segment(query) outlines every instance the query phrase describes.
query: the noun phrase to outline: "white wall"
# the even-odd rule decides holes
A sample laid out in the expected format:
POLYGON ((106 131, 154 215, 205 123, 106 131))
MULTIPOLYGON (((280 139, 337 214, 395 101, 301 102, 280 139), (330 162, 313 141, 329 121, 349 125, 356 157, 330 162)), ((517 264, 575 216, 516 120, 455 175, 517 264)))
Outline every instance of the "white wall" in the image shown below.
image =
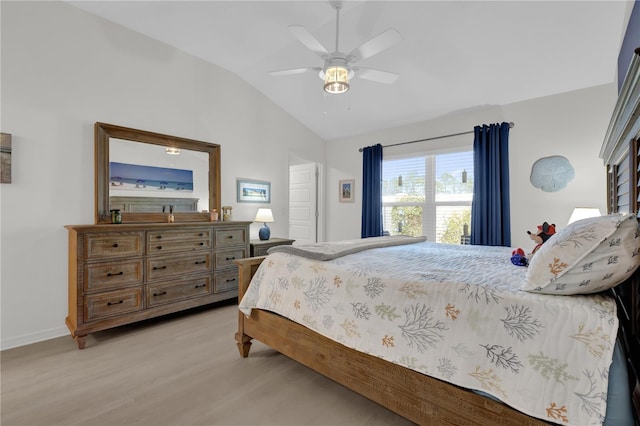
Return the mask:
MULTIPOLYGON (((273 235, 288 235, 288 159, 291 154, 320 163, 324 162, 324 141, 234 75, 170 47, 59 2, 2 2, 1 6, 1 88, 1 132, 12 133, 13 149, 12 161, 13 183, 0 186, 0 221, 1 345, 3 349, 66 334, 64 320, 67 314, 67 235, 64 225, 94 223, 94 146, 93 123, 98 121, 216 143, 222 145, 222 205, 232 205, 234 220, 253 220, 259 204, 236 204, 236 176, 271 181, 273 210, 277 221, 271 225, 273 235)), ((251 235, 256 237, 260 224, 252 224, 251 235)))
MULTIPOLYGON (((473 108, 436 119, 409 126, 327 142, 327 221, 330 225, 327 230, 327 241, 360 237, 361 209, 362 155, 357 149, 379 143, 384 145, 468 131, 476 125, 503 122, 514 122, 515 126, 510 132, 510 165, 512 246, 530 250, 535 246, 526 233, 527 230, 535 231, 536 226, 545 221, 565 227, 574 206, 595 206, 606 212, 606 181, 605 168, 598 156, 617 96, 616 85, 612 84, 506 105, 501 107, 487 106, 473 108), (531 167, 537 159, 552 155, 564 155, 574 167, 576 176, 563 191, 548 193, 535 188, 529 182, 531 167), (338 180, 348 178, 356 178, 356 198, 353 204, 339 203, 337 194, 338 180)), ((419 146, 441 146, 447 143, 460 144, 460 137, 429 142, 422 142, 419 146)), ((473 134, 465 136, 472 145, 473 134)))
POLYGON ((505 109, 506 116, 517 125, 511 132, 510 171, 511 191, 512 245, 531 250, 535 245, 526 234, 526 230, 535 231, 535 226, 545 221, 556 224, 560 228, 565 227, 575 206, 591 206, 600 208, 602 214, 606 213, 606 170, 599 154, 617 97, 617 88, 615 83, 509 105, 505 109), (575 178, 563 190, 556 192, 544 192, 532 186, 529 180, 532 165, 538 158, 559 154, 567 158, 575 169, 575 178))

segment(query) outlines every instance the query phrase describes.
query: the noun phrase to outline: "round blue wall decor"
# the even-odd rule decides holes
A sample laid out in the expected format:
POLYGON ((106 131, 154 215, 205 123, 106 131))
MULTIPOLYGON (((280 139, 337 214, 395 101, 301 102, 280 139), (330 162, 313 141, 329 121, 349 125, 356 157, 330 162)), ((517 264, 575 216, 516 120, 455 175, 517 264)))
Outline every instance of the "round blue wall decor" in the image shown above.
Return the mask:
POLYGON ((532 166, 530 181, 533 186, 547 192, 556 192, 564 189, 567 185, 575 176, 575 172, 568 159, 562 156, 551 156, 538 159, 532 166))

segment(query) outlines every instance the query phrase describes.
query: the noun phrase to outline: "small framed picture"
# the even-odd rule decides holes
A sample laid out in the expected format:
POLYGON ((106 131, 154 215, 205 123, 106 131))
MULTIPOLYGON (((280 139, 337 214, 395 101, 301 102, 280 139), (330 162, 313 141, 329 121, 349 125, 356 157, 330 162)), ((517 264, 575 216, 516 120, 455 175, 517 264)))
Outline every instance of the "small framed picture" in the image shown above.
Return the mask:
POLYGON ((354 189, 355 179, 348 179, 346 180, 339 180, 339 202, 354 202, 354 189))
POLYGON ((271 203, 270 186, 270 182, 263 181, 259 181, 237 178, 237 202, 252 203, 271 203))
POLYGON ((11 157, 12 155, 11 134, 4 133, 0 133, 0 183, 11 183, 11 179, 12 175, 11 170, 12 161, 11 157))

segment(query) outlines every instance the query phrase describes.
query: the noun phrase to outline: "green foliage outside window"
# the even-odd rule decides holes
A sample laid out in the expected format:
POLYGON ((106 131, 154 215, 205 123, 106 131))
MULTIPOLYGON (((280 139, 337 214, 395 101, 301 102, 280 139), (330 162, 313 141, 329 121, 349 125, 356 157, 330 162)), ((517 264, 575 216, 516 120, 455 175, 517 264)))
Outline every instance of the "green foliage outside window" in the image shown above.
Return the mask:
MULTIPOLYGON (((464 225, 470 225, 470 214, 471 212, 469 208, 460 214, 454 214, 449 217, 447 223, 446 229, 441 238, 440 242, 444 243, 455 244, 460 244, 460 239, 464 232, 464 225)), ((468 232, 470 233, 470 227, 468 232)))
POLYGON ((383 181, 382 184, 382 191, 383 195, 396 195, 398 201, 409 201, 424 202, 425 177, 412 172, 403 174, 401 185, 397 176, 383 181))
MULTIPOLYGON (((394 206, 391 210, 391 217, 393 228, 389 231, 393 235, 419 236, 423 235, 422 226, 422 206, 394 206)), ((403 202, 424 202, 424 197, 416 195, 405 195, 398 201, 403 202)))
POLYGON ((473 194, 473 176, 468 176, 467 181, 463 183, 459 177, 456 177, 449 173, 447 172, 441 174, 439 178, 436 182, 436 192, 439 194, 473 194))
MULTIPOLYGON (((390 160, 388 173, 382 183, 383 203, 385 207, 385 230, 394 235, 420 236, 428 234, 442 243, 460 244, 460 238, 464 232, 464 224, 470 225, 470 207, 465 208, 456 203, 469 198, 473 192, 473 175, 472 164, 462 164, 448 165, 445 157, 439 176, 429 178, 429 173, 435 170, 432 168, 427 169, 423 167, 433 167, 413 163, 408 160, 406 164, 402 164, 397 160, 390 160), (437 230, 423 230, 424 214, 432 214, 437 209, 442 215, 437 221, 437 230), (460 170, 466 165, 464 183, 460 170), (433 192, 428 191, 427 185, 434 185, 433 192), (421 174, 419 168, 423 166, 421 174), (457 204, 461 209, 456 208, 457 204)), ((436 218, 432 218, 428 223, 433 223, 436 218)))

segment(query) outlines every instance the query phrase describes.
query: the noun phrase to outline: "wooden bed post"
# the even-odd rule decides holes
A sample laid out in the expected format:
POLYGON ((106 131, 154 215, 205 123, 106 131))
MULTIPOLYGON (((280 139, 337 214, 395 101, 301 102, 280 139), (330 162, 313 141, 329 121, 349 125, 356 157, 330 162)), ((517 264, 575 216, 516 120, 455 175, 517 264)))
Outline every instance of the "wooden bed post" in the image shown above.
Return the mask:
MULTIPOLYGON (((238 303, 241 301, 250 283, 251 279, 266 256, 240 259, 234 261, 238 266, 239 285, 238 292, 238 303)), ((238 330, 235 337, 240 355, 244 358, 248 357, 251 345, 252 338, 244 333, 244 324, 245 316, 242 312, 238 311, 238 330)))

